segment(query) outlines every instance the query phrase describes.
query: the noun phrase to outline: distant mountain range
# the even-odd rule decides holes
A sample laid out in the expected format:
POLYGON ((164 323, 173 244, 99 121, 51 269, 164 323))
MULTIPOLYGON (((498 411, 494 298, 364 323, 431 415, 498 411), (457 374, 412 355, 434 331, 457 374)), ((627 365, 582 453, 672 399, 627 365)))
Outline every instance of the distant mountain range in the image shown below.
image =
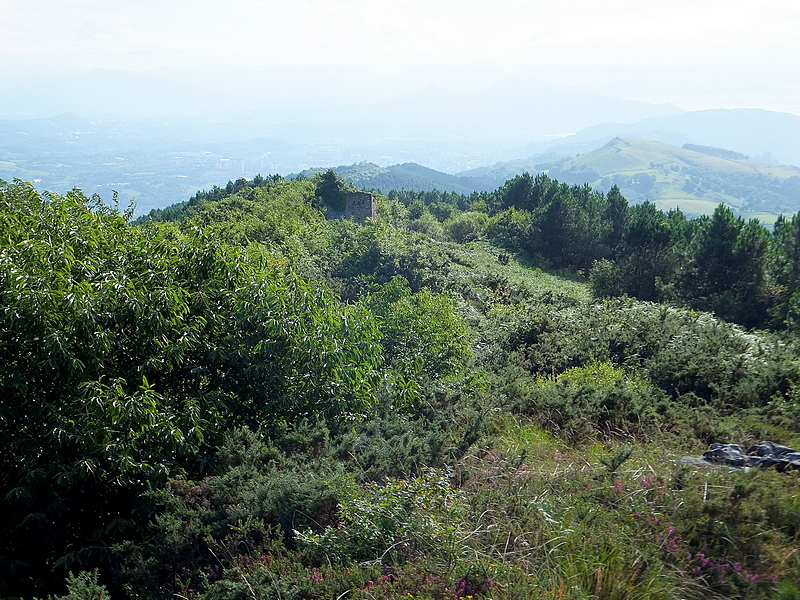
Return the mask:
POLYGON ((457 92, 434 85, 386 100, 376 100, 376 95, 353 91, 333 77, 330 81, 306 81, 284 72, 270 76, 269 70, 232 68, 201 71, 166 69, 141 72, 101 69, 60 77, 33 77, 0 82, 5 89, 0 99, 0 119, 47 118, 67 112, 86 118, 112 118, 123 119, 176 118, 240 120, 244 116, 256 130, 265 124, 290 132, 309 134, 308 126, 317 127, 320 138, 343 134, 352 139, 355 134, 361 139, 386 137, 507 140, 513 138, 524 141, 572 132, 603 122, 633 123, 646 118, 683 112, 678 107, 610 97, 576 87, 559 86, 538 81, 507 78, 471 92, 457 92))
MULTIPOLYGON (((326 94, 323 87, 292 102, 264 72, 253 78, 240 71, 202 86, 202 73, 128 73, 116 71, 96 71, 59 80, 23 81, 7 86, 0 98, 0 117, 39 114, 41 118, 0 120, 0 178, 30 180, 41 188, 63 193, 74 186, 109 199, 115 189, 124 203, 135 199, 140 213, 186 199, 197 190, 258 174, 293 173, 316 167, 346 165, 360 187, 383 189, 438 189, 462 193, 493 189, 520 171, 549 172, 573 184, 588 181, 600 187, 615 180, 637 201, 655 193, 660 202, 679 200, 692 212, 706 210, 699 202, 725 201, 743 211, 754 213, 783 211, 795 206, 790 182, 785 190, 774 182, 792 178, 758 170, 759 180, 750 177, 751 192, 733 190, 724 180, 702 188, 653 168, 654 188, 645 190, 645 167, 636 172, 608 172, 585 157, 616 138, 652 141, 677 147, 687 144, 725 149, 764 164, 800 164, 800 116, 760 110, 715 110, 686 112, 672 106, 612 98, 573 88, 507 79, 475 92, 458 93, 434 86, 395 99, 378 101, 353 93, 326 94), (59 107, 73 113, 52 116, 59 107)), ((710 181, 715 178, 678 158, 646 161, 682 169, 686 175, 710 181)))
MULTIPOLYGON (((118 153, 132 137, 161 141, 170 136, 173 148, 188 152, 187 142, 208 151, 208 144, 262 140, 255 152, 237 159, 249 161, 267 153, 286 173, 322 164, 339 164, 367 159, 384 164, 415 162, 449 173, 528 155, 524 147, 532 142, 545 144, 593 125, 607 122, 632 123, 651 117, 666 116, 682 112, 678 107, 609 97, 578 88, 508 78, 481 89, 464 93, 433 86, 387 100, 337 87, 337 80, 298 83, 285 73, 271 77, 264 71, 255 73, 234 69, 226 75, 217 71, 203 78, 201 73, 153 71, 138 73, 103 69, 61 78, 1 81, 0 116, 25 128, 34 120, 51 120, 56 115, 67 113, 92 124, 94 129, 105 123, 124 124, 132 135, 113 138, 118 153), (276 153, 271 140, 302 149, 301 155, 276 153)), ((0 145, 0 151, 14 149, 0 145)))
POLYGON ((390 135, 426 140, 432 139, 482 141, 490 143, 527 143, 534 139, 549 140, 604 122, 634 123, 647 118, 679 114, 684 111, 672 105, 664 105, 620 99, 593 93, 579 88, 552 85, 534 81, 523 81, 507 78, 485 88, 469 93, 458 93, 434 86, 386 102, 357 106, 354 116, 363 129, 383 136, 390 135))

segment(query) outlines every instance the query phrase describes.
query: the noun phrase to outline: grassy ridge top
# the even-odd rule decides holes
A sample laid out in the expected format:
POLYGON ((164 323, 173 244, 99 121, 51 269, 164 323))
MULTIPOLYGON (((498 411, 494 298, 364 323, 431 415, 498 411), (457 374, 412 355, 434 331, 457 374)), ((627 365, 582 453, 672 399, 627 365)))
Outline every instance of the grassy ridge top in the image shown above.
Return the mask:
POLYGON ((735 159, 723 158, 659 142, 624 138, 616 138, 603 147, 578 157, 570 161, 570 165, 595 169, 602 175, 652 169, 653 163, 663 168, 687 165, 699 165, 726 173, 753 173, 764 174, 780 178, 785 178, 800 175, 798 167, 770 165, 744 159, 735 159))

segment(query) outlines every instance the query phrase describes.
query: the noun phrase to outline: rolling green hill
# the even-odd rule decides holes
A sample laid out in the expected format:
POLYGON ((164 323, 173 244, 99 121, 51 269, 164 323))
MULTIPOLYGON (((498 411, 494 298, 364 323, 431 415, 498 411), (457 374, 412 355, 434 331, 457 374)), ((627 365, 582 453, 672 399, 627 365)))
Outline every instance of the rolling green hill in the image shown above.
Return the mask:
MULTIPOLYGON (((431 191, 452 192, 466 194, 484 188, 476 186, 476 181, 438 171, 413 163, 407 163, 385 167, 368 162, 362 162, 356 164, 339 166, 335 168, 336 172, 349 183, 361 189, 371 189, 386 193, 393 190, 431 191)), ((299 175, 310 177, 319 172, 325 171, 325 168, 316 168, 303 171, 299 175)), ((487 190, 497 188, 497 183, 486 188, 487 190)))
POLYGON ((549 171, 551 176, 573 184, 588 183, 598 189, 605 190, 614 185, 619 186, 626 198, 633 202, 651 200, 663 209, 679 207, 688 214, 709 214, 720 202, 729 205, 739 214, 746 217, 757 217, 764 222, 772 222, 778 214, 796 212, 800 207, 800 169, 790 166, 774 166, 743 159, 723 158, 654 141, 616 138, 599 149, 577 157, 549 171))

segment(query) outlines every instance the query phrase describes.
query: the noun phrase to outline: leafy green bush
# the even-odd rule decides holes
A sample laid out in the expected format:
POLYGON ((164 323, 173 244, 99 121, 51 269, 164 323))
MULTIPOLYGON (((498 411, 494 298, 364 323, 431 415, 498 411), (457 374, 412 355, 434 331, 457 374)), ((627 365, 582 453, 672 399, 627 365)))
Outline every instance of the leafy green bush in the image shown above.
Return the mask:
POLYGON ((624 289, 624 283, 619 269, 615 263, 606 259, 602 259, 593 263, 590 274, 590 282, 593 294, 599 298, 610 298, 623 295, 624 289))
POLYGON ((99 583, 99 574, 97 570, 87 571, 78 574, 70 573, 67 578, 66 582, 68 594, 62 596, 50 597, 51 600, 109 600, 110 597, 105 587, 99 583))
POLYGON ((463 212, 447 220, 443 225, 445 232, 450 239, 458 243, 464 243, 478 239, 482 236, 486 228, 488 220, 488 216, 484 213, 480 212, 463 212))
POLYGON ((384 378, 379 334, 373 318, 363 308, 342 306, 331 294, 240 250, 214 241, 201 231, 178 232, 173 226, 131 227, 121 214, 79 194, 41 196, 27 185, 15 184, 0 188, 0 344, 7 359, 0 367, 0 505, 9 517, 0 531, 0 561, 18 570, 14 585, 32 585, 33 572, 48 573, 45 563, 92 567, 107 558, 108 547, 132 528, 139 492, 149 484, 162 485, 170 475, 200 472, 222 434, 223 423, 270 427, 284 419, 320 415, 331 420, 350 419, 365 414, 384 378))
POLYGON ((333 274, 337 277, 360 280, 367 283, 384 284, 396 276, 402 276, 408 281, 413 291, 418 291, 425 287, 435 290, 440 289, 440 283, 444 278, 450 267, 450 262, 445 253, 426 236, 418 233, 402 233, 381 220, 373 220, 362 226, 354 226, 350 224, 334 224, 332 251, 338 253, 340 262, 333 274))
POLYGON ((659 404, 665 404, 666 396, 659 390, 644 380, 630 375, 609 363, 592 363, 584 367, 575 367, 554 378, 540 378, 528 397, 528 403, 520 407, 523 412, 535 414, 545 427, 563 435, 572 442, 582 441, 613 436, 644 439, 657 433, 662 423, 658 410, 659 404))
POLYGON ((409 480, 391 479, 381 484, 376 483, 359 486, 354 482, 342 493, 338 506, 338 524, 317 533, 311 531, 295 532, 302 544, 315 550, 335 564, 357 561, 395 561, 402 558, 433 554, 448 562, 448 554, 464 535, 460 528, 464 510, 464 496, 451 486, 449 474, 444 471, 428 470, 422 476, 409 480))
POLYGON ((366 296, 362 302, 380 321, 379 328, 383 337, 381 342, 385 356, 392 368, 409 380, 435 380, 462 372, 469 353, 467 324, 454 310, 454 303, 448 296, 425 289, 413 294, 409 282, 397 275, 377 291, 366 296))
POLYGON ((477 356, 510 404, 530 409, 538 403, 551 406, 558 422, 557 407, 566 401, 566 406, 585 406, 629 401, 622 398, 613 401, 597 399, 594 392, 573 387, 542 389, 536 377, 556 375, 595 362, 610 363, 650 383, 662 391, 655 394, 652 407, 645 409, 645 416, 655 408, 663 432, 674 434, 690 445, 706 444, 730 437, 753 439, 770 432, 786 442, 790 441, 795 426, 777 415, 781 409, 769 410, 770 403, 784 396, 797 376, 797 364, 791 359, 793 346, 768 333, 758 332, 747 333, 708 315, 637 302, 629 299, 616 299, 611 301, 568 305, 561 303, 559 308, 532 304, 526 308, 494 309, 485 327, 481 344, 486 350, 477 356))
POLYGON ((332 168, 315 176, 316 188, 316 196, 321 199, 323 204, 337 211, 343 211, 346 207, 346 197, 348 191, 355 191, 354 187, 346 183, 332 168))

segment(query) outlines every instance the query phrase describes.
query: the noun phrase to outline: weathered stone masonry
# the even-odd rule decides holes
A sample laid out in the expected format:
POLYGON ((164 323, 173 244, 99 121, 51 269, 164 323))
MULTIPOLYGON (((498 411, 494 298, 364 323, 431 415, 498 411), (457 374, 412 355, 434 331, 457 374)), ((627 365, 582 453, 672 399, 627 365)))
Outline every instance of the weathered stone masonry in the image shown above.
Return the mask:
POLYGON ((327 215, 327 219, 349 219, 363 224, 367 218, 374 218, 376 215, 376 202, 372 194, 367 192, 348 192, 346 195, 344 211, 337 211, 328 206, 327 215))
POLYGON ((367 192, 348 192, 346 200, 345 218, 353 220, 362 224, 368 218, 374 218, 376 215, 376 203, 372 194, 367 192))

